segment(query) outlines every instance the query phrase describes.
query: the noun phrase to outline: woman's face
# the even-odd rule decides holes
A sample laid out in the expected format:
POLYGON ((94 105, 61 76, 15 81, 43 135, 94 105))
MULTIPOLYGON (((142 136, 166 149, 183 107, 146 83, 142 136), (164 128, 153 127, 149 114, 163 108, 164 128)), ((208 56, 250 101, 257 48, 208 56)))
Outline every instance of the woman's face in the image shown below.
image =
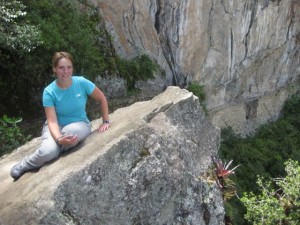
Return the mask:
POLYGON ((53 70, 56 75, 58 79, 63 80, 69 80, 73 73, 73 65, 71 61, 69 59, 65 58, 61 58, 58 62, 57 66, 53 68, 53 70))

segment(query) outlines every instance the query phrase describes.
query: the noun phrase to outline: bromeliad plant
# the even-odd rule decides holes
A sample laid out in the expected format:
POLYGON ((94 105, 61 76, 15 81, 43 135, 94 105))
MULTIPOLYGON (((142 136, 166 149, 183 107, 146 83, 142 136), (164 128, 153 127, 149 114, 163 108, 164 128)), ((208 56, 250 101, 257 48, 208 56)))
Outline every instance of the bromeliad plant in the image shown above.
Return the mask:
POLYGON ((212 157, 212 161, 213 161, 215 167, 214 169, 215 175, 215 179, 218 186, 222 192, 224 201, 227 201, 234 196, 236 196, 236 188, 235 183, 228 177, 236 172, 234 171, 241 165, 235 166, 235 167, 231 169, 229 168, 233 161, 234 160, 230 160, 229 162, 222 163, 224 162, 220 159, 215 157, 212 157))

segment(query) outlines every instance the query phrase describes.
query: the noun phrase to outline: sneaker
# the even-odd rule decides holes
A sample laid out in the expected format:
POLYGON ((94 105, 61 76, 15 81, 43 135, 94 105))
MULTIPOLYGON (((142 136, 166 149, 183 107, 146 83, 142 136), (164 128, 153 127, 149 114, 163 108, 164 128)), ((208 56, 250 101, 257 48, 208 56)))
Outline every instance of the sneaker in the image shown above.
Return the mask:
POLYGON ((28 169, 26 167, 22 166, 21 162, 17 164, 11 168, 10 175, 16 180, 20 178, 27 170, 28 172, 28 169))

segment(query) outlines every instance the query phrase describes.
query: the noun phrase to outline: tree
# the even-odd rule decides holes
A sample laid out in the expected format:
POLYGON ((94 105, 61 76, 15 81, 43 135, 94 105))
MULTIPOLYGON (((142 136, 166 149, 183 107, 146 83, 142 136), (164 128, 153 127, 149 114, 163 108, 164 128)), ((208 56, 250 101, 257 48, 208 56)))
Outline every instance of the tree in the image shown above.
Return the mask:
POLYGON ((25 12, 26 7, 19 1, 13 0, 0 0, 0 44, 1 48, 8 49, 15 51, 24 52, 29 52, 34 49, 39 45, 42 44, 40 33, 38 27, 29 24, 25 17, 27 13, 25 12))
POLYGON ((245 216, 246 219, 253 222, 254 224, 263 225, 281 224, 288 225, 295 225, 299 223, 300 219, 300 193, 299 189, 300 185, 300 167, 298 161, 289 160, 285 162, 285 170, 287 174, 285 178, 277 178, 266 181, 259 177, 257 183, 261 189, 261 194, 256 195, 251 192, 246 194, 245 192, 241 200, 247 209, 247 213, 245 216))

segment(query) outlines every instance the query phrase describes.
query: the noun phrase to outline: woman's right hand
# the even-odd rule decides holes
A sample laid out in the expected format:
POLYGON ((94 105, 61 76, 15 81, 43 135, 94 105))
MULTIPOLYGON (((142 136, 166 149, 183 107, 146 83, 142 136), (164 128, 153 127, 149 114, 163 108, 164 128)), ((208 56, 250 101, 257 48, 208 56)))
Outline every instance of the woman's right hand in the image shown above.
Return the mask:
POLYGON ((60 145, 68 146, 69 145, 73 145, 77 144, 78 140, 78 137, 75 135, 65 135, 61 136, 59 139, 58 137, 57 143, 60 145))

